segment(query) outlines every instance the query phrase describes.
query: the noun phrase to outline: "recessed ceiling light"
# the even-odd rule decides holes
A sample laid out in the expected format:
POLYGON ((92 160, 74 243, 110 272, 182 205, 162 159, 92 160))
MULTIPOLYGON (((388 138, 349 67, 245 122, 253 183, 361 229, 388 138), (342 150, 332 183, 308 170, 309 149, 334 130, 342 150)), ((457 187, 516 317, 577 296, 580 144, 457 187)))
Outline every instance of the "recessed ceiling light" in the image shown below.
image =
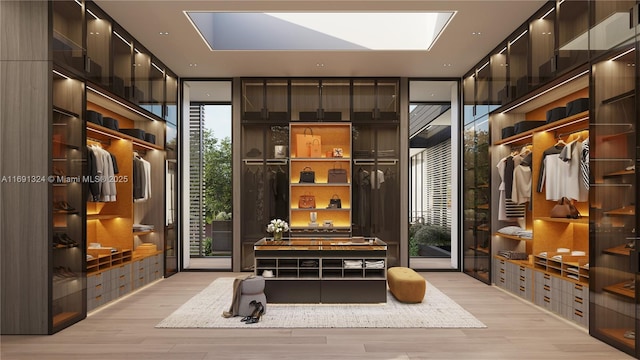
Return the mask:
POLYGON ((443 66, 446 67, 450 67, 453 65, 450 63, 444 63, 443 66))
POLYGON ((196 67, 199 66, 195 63, 190 63, 189 66, 192 67, 196 67))
POLYGON ((480 35, 483 33, 479 32, 472 32, 472 35, 480 35))
POLYGON ((169 32, 161 32, 163 31, 159 32, 160 35, 169 35, 169 32))
POLYGON ((324 67, 325 66, 324 63, 318 63, 317 62, 316 67, 324 67))

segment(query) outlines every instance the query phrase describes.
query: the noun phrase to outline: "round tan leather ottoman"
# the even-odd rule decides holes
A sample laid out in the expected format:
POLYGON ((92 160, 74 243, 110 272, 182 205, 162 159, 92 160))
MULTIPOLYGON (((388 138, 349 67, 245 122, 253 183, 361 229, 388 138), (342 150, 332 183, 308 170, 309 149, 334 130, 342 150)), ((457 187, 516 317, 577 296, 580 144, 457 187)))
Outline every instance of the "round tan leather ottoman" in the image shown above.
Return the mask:
POLYGON ((401 302, 414 303, 419 303, 423 300, 426 290, 426 283, 425 279, 413 270, 405 267, 392 267, 387 270, 387 280, 389 288, 394 297, 401 302))

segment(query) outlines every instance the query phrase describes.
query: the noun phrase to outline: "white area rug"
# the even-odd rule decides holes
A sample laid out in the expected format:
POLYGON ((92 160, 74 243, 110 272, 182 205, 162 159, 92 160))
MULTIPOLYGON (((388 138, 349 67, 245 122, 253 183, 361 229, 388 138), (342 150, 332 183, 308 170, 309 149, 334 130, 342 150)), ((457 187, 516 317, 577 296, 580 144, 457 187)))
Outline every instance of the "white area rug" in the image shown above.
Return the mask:
POLYGON ((398 302, 387 290, 387 304, 268 304, 266 312, 258 323, 248 325, 240 321, 241 317, 223 318, 222 312, 229 309, 232 297, 233 278, 219 278, 212 282, 209 286, 189 300, 173 313, 158 324, 155 328, 485 328, 485 325, 455 302, 428 282, 425 298, 421 304, 409 304, 398 302))

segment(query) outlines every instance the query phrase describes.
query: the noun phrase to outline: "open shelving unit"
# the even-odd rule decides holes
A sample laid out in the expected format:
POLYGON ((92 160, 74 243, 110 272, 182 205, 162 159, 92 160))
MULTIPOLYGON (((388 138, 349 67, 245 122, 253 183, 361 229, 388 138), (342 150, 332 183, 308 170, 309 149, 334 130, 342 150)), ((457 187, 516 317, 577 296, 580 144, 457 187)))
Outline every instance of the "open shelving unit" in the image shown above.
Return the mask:
POLYGON ((363 242, 351 242, 352 238, 340 237, 333 238, 327 237, 310 238, 301 237, 275 241, 265 238, 255 243, 254 247, 255 257, 255 275, 264 275, 266 280, 265 293, 271 303, 375 303, 386 302, 386 277, 387 245, 377 238, 365 238, 363 242), (265 276, 265 271, 273 275, 265 276), (307 289, 303 294, 300 289, 307 289))
POLYGON ((291 151, 290 164, 290 207, 290 225, 292 233, 297 236, 307 234, 314 236, 320 233, 348 236, 351 234, 351 185, 352 181, 351 160, 351 123, 335 123, 290 123, 290 147, 291 151), (299 198, 305 195, 311 195, 315 197, 315 208, 299 208, 299 198), (346 172, 344 182, 330 182, 328 173, 334 169, 339 169, 346 172), (300 182, 300 173, 305 170, 312 170, 315 175, 315 182, 300 182), (341 204, 341 208, 329 207, 332 198, 338 198, 341 204), (316 147, 312 153, 310 147, 316 147), (315 215, 315 224, 311 221, 315 215))

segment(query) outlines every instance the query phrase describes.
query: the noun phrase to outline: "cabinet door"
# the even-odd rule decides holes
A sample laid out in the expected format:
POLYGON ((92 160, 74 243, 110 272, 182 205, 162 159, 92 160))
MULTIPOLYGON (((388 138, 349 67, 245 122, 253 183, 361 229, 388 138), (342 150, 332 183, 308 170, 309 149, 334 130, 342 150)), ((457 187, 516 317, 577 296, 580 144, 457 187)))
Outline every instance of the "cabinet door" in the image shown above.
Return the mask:
POLYGON ((271 123, 288 123, 289 119, 289 89, 288 80, 278 79, 267 79, 265 82, 265 95, 264 104, 266 119, 271 123))
POLYGON ((380 79, 376 81, 376 112, 374 115, 375 120, 388 121, 392 121, 399 122, 399 81, 396 79, 380 79))
POLYGON ((60 330, 84 317, 86 304, 85 287, 86 226, 85 215, 86 197, 80 182, 85 162, 84 139, 82 114, 84 98, 83 83, 75 79, 66 78, 54 72, 53 77, 53 99, 51 157, 53 181, 49 183, 52 202, 52 227, 53 231, 51 241, 52 254, 51 258, 52 306, 52 333, 60 330))
POLYGON ((144 108, 149 109, 152 101, 151 96, 151 76, 152 62, 150 53, 143 49, 139 43, 134 43, 134 52, 133 56, 134 66, 133 70, 134 82, 132 90, 132 94, 129 94, 128 98, 137 104, 144 108))
POLYGON ((149 72, 150 92, 148 99, 148 101, 141 106, 162 119, 163 113, 165 94, 165 70, 163 65, 156 59, 151 59, 151 67, 149 72))
POLYGON ((508 57, 509 79, 509 92, 514 95, 510 97, 512 101, 526 94, 530 90, 528 65, 529 53, 529 32, 528 28, 522 28, 517 31, 515 36, 508 40, 508 57))
POLYGON ((557 17, 558 40, 557 73, 561 74, 579 65, 586 63, 589 52, 586 46, 577 45, 584 40, 589 26, 589 0, 577 0, 575 1, 569 1, 559 2, 557 17))
POLYGON ((465 192, 464 201, 464 219, 465 223, 463 243, 465 253, 464 260, 464 268, 466 273, 489 284, 491 277, 489 272, 491 247, 490 240, 490 187, 489 183, 490 175, 490 168, 488 147, 489 141, 488 123, 485 115, 466 125, 464 132, 464 147, 463 151, 464 173, 463 179, 465 192))
POLYGON ((353 81, 353 109, 352 122, 363 122, 372 121, 374 118, 374 114, 376 107, 376 94, 375 81, 372 79, 358 79, 353 81))
MULTIPOLYGON (((506 44, 501 45, 497 48, 501 49, 490 56, 491 88, 491 92, 489 102, 491 105, 498 106, 506 104, 509 100, 508 88, 507 84, 508 74, 507 59, 507 48, 506 44)), ((466 78, 465 82, 469 81, 466 78)))
POLYGON ((69 0, 67 1, 58 1, 52 2, 53 18, 53 36, 52 41, 53 59, 56 64, 70 70, 75 70, 80 74, 84 72, 85 58, 84 33, 84 28, 83 24, 84 18, 83 6, 78 2, 69 0))
POLYGON ((389 260, 389 265, 394 265, 399 259, 399 238, 401 221, 398 217, 400 212, 399 153, 399 128, 395 125, 383 124, 353 125, 353 176, 352 196, 353 218, 353 232, 355 236, 377 237, 388 244, 389 260))
MULTIPOLYGON (((165 108, 165 112, 164 117, 166 121, 170 124, 177 125, 177 120, 178 88, 178 82, 177 77, 175 74, 168 72, 166 78, 165 108)), ((167 139, 167 143, 170 143, 169 139, 167 139)))
POLYGON ((556 37, 555 30, 556 16, 556 3, 551 3, 544 6, 533 16, 533 20, 529 23, 531 44, 531 86, 536 87, 548 81, 554 77, 557 67, 555 53, 555 39, 556 37))
POLYGON ((635 46, 626 45, 614 52, 609 53, 593 66, 592 79, 592 97, 593 111, 589 143, 591 180, 590 237, 591 268, 595 266, 598 270, 590 273, 590 334, 630 354, 636 354, 637 344, 631 333, 638 330, 637 298, 638 272, 637 234, 638 222, 635 207, 638 200, 636 162, 636 132, 638 113, 636 89, 637 67, 630 66, 638 61, 635 46))
POLYGON ((133 80, 133 40, 125 33, 123 29, 114 26, 112 38, 112 52, 113 74, 111 89, 115 94, 132 102, 134 101, 133 80))
POLYGON ((266 117, 264 105, 264 98, 265 94, 264 81, 263 79, 244 79, 242 82, 242 113, 241 117, 243 121, 257 121, 262 120, 266 117))
POLYGON ((321 120, 320 92, 321 84, 319 79, 299 79, 291 81, 291 121, 317 121, 321 120))
POLYGON ((395 122, 399 121, 399 81, 396 79, 359 79, 353 81, 353 111, 352 122, 389 121, 395 122))
POLYGON ((288 80, 280 79, 242 79, 242 118, 243 122, 256 122, 287 123, 289 120, 289 84, 288 80))
POLYGON ((242 227, 241 231, 242 245, 242 269, 249 269, 253 264, 253 244, 263 237, 267 236, 266 227, 269 221, 276 218, 289 222, 289 127, 278 125, 254 124, 244 124, 242 128, 242 136, 243 160, 241 178, 241 188, 244 189, 241 199, 242 227), (276 154, 276 147, 284 149, 282 153, 276 154))
POLYGON ((87 75, 90 80, 107 88, 110 86, 111 47, 112 35, 112 24, 108 17, 92 2, 87 2, 85 5, 87 9, 86 22, 86 30, 87 62, 86 67, 87 75))
POLYGON ((322 80, 321 93, 321 116, 323 121, 348 121, 350 118, 350 79, 335 79, 333 80, 322 80))

